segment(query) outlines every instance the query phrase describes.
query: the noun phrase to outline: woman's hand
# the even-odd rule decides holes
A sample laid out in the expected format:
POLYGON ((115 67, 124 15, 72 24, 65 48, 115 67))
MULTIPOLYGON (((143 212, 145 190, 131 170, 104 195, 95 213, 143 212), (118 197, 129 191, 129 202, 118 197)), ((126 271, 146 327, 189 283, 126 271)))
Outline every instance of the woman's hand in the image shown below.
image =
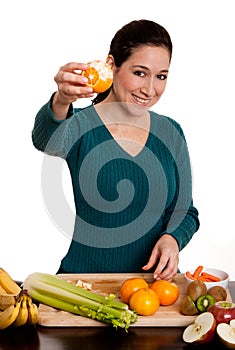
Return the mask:
POLYGON ((162 279, 170 281, 174 278, 178 270, 179 256, 179 250, 177 242, 174 237, 168 234, 164 234, 159 240, 153 248, 152 253, 148 262, 142 269, 144 270, 148 270, 154 266, 157 262, 157 266, 154 272, 154 279, 162 279))
POLYGON ((54 78, 58 88, 58 90, 54 97, 52 105, 53 112, 57 119, 62 119, 66 118, 68 110, 70 104, 74 102, 80 98, 89 98, 93 96, 93 89, 86 86, 87 78, 80 74, 82 70, 86 70, 88 64, 72 62, 61 67, 58 72, 54 78))

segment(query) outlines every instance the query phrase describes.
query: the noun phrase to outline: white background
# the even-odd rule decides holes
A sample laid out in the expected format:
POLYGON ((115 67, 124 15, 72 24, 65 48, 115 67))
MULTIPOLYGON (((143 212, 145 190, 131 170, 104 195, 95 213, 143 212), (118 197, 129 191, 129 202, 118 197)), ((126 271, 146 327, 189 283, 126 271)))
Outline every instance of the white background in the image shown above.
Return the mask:
MULTIPOLYGON (((31 272, 40 271, 55 273, 69 246, 70 238, 63 233, 53 222, 44 204, 41 189, 41 169, 44 155, 33 147, 31 140, 31 132, 37 111, 49 98, 56 88, 53 78, 61 65, 71 61, 86 62, 93 59, 105 59, 112 37, 121 26, 134 19, 146 18, 154 20, 165 26, 171 35, 174 46, 173 56, 167 88, 160 102, 154 107, 155 111, 165 114, 177 120, 182 126, 186 136, 190 152, 193 174, 194 202, 199 211, 201 224, 200 228, 186 248, 180 254, 180 269, 184 271, 195 267, 200 264, 209 267, 217 267, 229 272, 231 279, 235 279, 235 257, 234 199, 235 195, 234 140, 234 101, 235 61, 234 44, 235 26, 233 0, 197 0, 165 0, 125 1, 125 5, 117 1, 100 0, 80 1, 67 0, 45 1, 15 0, 2 2, 0 6, 1 52, 0 94, 1 98, 1 135, 0 139, 1 153, 0 192, 1 216, 0 266, 6 269, 15 279, 22 280, 31 272)), ((69 173, 64 166, 64 189, 68 199, 73 207, 69 173)))

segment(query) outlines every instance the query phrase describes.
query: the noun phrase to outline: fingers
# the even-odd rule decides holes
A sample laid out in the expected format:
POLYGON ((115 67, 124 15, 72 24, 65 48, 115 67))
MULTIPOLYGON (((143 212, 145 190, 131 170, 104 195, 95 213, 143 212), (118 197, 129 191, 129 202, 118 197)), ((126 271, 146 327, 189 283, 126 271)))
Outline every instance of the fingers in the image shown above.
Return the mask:
POLYGON ((61 71, 68 72, 72 72, 76 71, 78 73, 86 69, 89 66, 85 63, 71 62, 69 63, 68 63, 63 66, 59 69, 59 73, 60 71, 63 72, 61 71))
POLYGON ((174 259, 170 258, 167 262, 162 259, 160 259, 159 263, 156 268, 153 275, 155 279, 162 279, 170 281, 174 278, 177 273, 178 269, 178 259, 174 259))
POLYGON ((87 64, 81 63, 71 62, 61 67, 58 72, 55 76, 54 79, 58 87, 58 91, 60 95, 60 100, 65 103, 69 103, 74 102, 79 98, 89 98, 93 96, 93 88, 86 86, 88 79, 80 73, 87 68, 87 64))
POLYGON ((178 259, 175 260, 171 259, 166 255, 167 256, 162 255, 160 259, 157 261, 152 255, 150 258, 148 262, 142 269, 146 271, 150 269, 156 265, 157 262, 156 270, 155 268, 153 275, 153 276, 157 281, 157 279, 172 280, 177 272, 178 268, 178 259))
POLYGON ((141 268, 144 270, 148 270, 152 268, 156 263, 158 259, 158 250, 156 249, 156 245, 155 248, 153 250, 148 262, 147 263, 144 267, 141 268))
POLYGON ((58 72, 54 78, 57 84, 60 83, 65 83, 78 84, 82 84, 82 85, 87 83, 88 79, 82 75, 81 76, 81 72, 86 68, 86 65, 81 65, 77 64, 79 65, 67 65, 60 68, 58 72), (79 69, 82 67, 84 69, 79 69), (73 70, 72 67, 75 67, 73 70))
POLYGON ((70 102, 74 101, 79 98, 85 97, 89 97, 93 96, 93 90, 91 87, 83 86, 78 86, 72 85, 68 83, 60 83, 62 84, 58 84, 58 90, 61 96, 70 102))
POLYGON ((179 252, 178 245, 175 239, 171 236, 166 234, 161 237, 154 247, 151 255, 148 262, 142 269, 146 271, 156 266, 153 275, 154 279, 162 279, 170 281, 174 278, 178 270, 179 256, 179 252))

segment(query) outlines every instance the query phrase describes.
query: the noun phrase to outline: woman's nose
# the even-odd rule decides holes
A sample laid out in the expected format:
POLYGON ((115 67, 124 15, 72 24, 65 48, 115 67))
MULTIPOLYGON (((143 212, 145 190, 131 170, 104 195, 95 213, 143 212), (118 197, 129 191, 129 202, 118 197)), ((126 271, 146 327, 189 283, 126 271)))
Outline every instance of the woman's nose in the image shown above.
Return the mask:
POLYGON ((146 79, 142 87, 141 92, 148 96, 154 96, 156 92, 156 83, 154 79, 146 79))

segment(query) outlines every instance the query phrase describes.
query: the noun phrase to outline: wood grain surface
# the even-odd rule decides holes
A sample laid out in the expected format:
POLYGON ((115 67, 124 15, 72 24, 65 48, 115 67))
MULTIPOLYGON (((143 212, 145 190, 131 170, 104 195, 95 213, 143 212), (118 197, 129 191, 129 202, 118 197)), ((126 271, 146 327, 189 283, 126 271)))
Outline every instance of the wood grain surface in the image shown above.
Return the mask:
MULTIPOLYGON (((175 327, 186 326, 194 321, 195 316, 185 316, 180 314, 179 309, 180 302, 182 298, 186 293, 187 285, 183 274, 177 274, 173 282, 175 282, 179 288, 180 292, 180 295, 178 299, 173 305, 167 306, 160 306, 157 312, 151 316, 138 316, 138 321, 130 327, 175 327)), ((92 284, 92 291, 104 295, 108 295, 112 293, 116 295, 116 300, 122 301, 120 295, 120 289, 122 282, 128 278, 135 277, 142 277, 149 283, 153 282, 152 273, 145 273, 141 274, 75 274, 57 275, 62 278, 75 284, 79 280, 92 284)), ((39 307, 39 325, 47 327, 107 327, 106 324, 91 319, 55 309, 46 305, 40 304, 39 307)), ((232 300, 228 290, 228 296, 227 300, 232 300)))

